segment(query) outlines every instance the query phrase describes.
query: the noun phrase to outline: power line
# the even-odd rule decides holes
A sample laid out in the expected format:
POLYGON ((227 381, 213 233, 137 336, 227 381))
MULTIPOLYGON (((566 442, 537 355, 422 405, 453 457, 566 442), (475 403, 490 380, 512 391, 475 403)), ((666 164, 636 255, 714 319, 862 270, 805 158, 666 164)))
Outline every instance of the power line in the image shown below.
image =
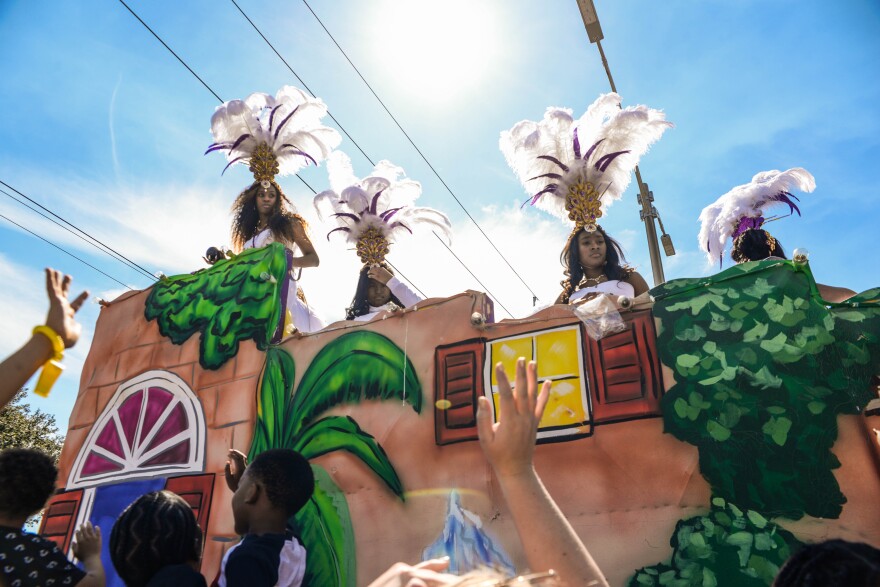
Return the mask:
POLYGON ((124 0, 119 0, 122 5, 160 42, 197 80, 211 93, 222 103, 223 101, 215 91, 200 77, 164 42, 159 35, 152 30, 128 5, 124 0))
MULTIPOLYGON (((315 97, 317 96, 308 86, 300 76, 296 73, 285 59, 243 10, 235 0, 230 0, 234 5, 254 29, 284 64, 305 89, 315 97)), ((336 124, 339 128, 355 145, 365 158, 369 161, 371 165, 375 166, 375 162, 370 158, 337 119, 333 115, 328 109, 327 114, 336 124)))
POLYGON ((47 219, 76 236, 85 242, 107 254, 131 268, 144 274, 151 279, 155 279, 155 275, 140 265, 132 261, 120 253, 53 212, 0 179, 0 184, 15 192, 25 199, 78 232, 79 234, 50 217, 15 197, 4 190, 0 189, 2 193, 47 219))
MULTIPOLYGON (((306 89, 310 93, 315 97, 315 94, 308 86, 302 78, 296 73, 285 59, 272 44, 268 39, 262 32, 237 3, 236 0, 231 0, 231 1, 248 22, 268 45, 284 64, 288 69, 296 78, 306 89)), ((475 279, 486 292, 487 293, 494 298, 495 297, 488 289, 476 276, 470 269, 463 261, 463 260, 456 255, 451 249, 448 245, 446 248, 461 265, 465 268, 468 273, 472 275, 475 279)), ((357 148, 371 164, 376 165, 373 161, 365 152, 357 142, 339 123, 328 111, 328 115, 339 125, 341 129, 357 148)), ((459 201, 459 204, 465 211, 480 231, 482 232, 482 230, 473 218, 459 201)), ((425 297, 425 295, 414 283, 407 279, 410 283, 414 287, 425 297)), ((487 235, 484 232, 483 234, 491 244, 491 241, 487 235)), ((424 156, 419 150, 419 154, 423 156, 422 157, 427 163, 427 158, 426 160, 424 156)), ((398 126, 404 133, 406 136, 406 133, 398 123, 398 126)), ((313 193, 317 193, 315 190, 306 184, 313 192, 313 193)), ((386 112, 394 118, 386 107, 386 112)), ((410 142, 415 148, 415 145, 410 138, 410 142)), ((499 303, 499 305, 507 311, 505 307, 499 303)), ((533 293, 534 299, 538 298, 533 293)), ((496 250, 501 254, 497 247, 496 250)), ((438 173, 434 170, 435 175, 438 173)), ((441 182, 444 181, 440 177, 441 182)), ((417 152, 419 147, 416 147, 417 152)), ((449 190, 448 186, 446 186, 448 191, 449 190)), ((454 198, 456 195, 452 194, 454 198)), ((408 134, 406 138, 409 138, 408 134)), ((455 201, 458 201, 457 197, 455 201)), ((510 266, 509 262, 507 266, 510 266)), ((513 273, 516 273, 515 269, 513 273)), ((312 9, 309 7, 310 11, 312 9)), ((350 64, 352 62, 349 60, 350 64)), ((353 68, 355 66, 352 64, 353 68)), ((514 269, 511 267, 512 271, 514 269)), ((363 79, 363 76, 360 77, 363 79)), ((366 80, 363 81, 366 83, 366 80)), ((430 163, 427 164, 430 166, 430 163)), ((519 279, 522 281, 522 278, 519 279)), ((528 288, 528 285, 525 286, 528 288)), ((396 120, 395 118, 395 122, 397 122, 396 120)), ((446 185, 444 182, 444 186, 446 185)), ((435 236, 437 236, 435 232, 435 236)), ((375 91, 374 94, 375 97, 375 91)), ((322 25, 323 27, 323 22, 322 25)), ((325 30, 326 32, 326 27, 325 30)), ((329 30, 328 33, 329 35, 329 30)), ((331 37, 332 39, 332 34, 331 37)), ((334 41, 335 43, 335 38, 334 41)), ((337 46, 338 48, 338 43, 337 46)), ((341 51, 341 46, 340 49, 341 51)), ((432 169, 433 171, 433 166, 432 169)), ((438 177, 439 179, 439 174, 438 177)), ((494 243, 493 246, 494 248, 494 243)), ((502 257, 503 259, 503 254, 502 257)), ((368 85, 369 88, 369 84, 368 85)), ((378 100, 378 96, 377 97, 378 100)))
MULTIPOLYGON (((123 0, 118 0, 162 45, 220 102, 224 102, 214 90, 184 62, 182 58, 169 47, 159 35, 148 26, 123 0)), ((234 1, 233 2, 242 14, 251 24, 287 66, 287 62, 283 58, 254 24, 234 1)), ((314 195, 318 193, 300 174, 295 175, 314 195)), ((288 68, 304 86, 306 85, 292 69, 288 64, 288 68)), ((373 164, 372 160, 364 153, 364 156, 373 164)), ((352 141, 355 142, 344 129, 343 130, 352 141)), ((338 121, 334 118, 332 119, 342 128, 338 121)), ((417 286, 410 281, 413 286, 421 292, 417 286)), ((363 151, 358 145, 358 149, 363 153, 363 151)))
MULTIPOLYGON (((487 294, 489 294, 492 299, 496 300, 501 308, 512 318, 514 318, 513 314, 505 307, 495 295, 491 293, 488 289, 462 261, 462 264, 465 268, 484 289, 487 294)), ((436 232, 433 232, 434 235, 449 252, 458 259, 458 257, 436 232)))
POLYGON ((424 298, 428 297, 408 278, 397 268, 389 261, 386 258, 385 262, 394 270, 397 275, 401 277, 413 286, 419 293, 424 298))
POLYGON ((535 300, 539 298, 515 269, 481 227, 456 195, 439 174, 434 167, 384 103, 347 54, 311 7, 307 0, 303 0, 303 2, 349 63, 387 113, 438 179, 493 248, 529 291, 535 300))
MULTIPOLYGON (((131 261, 113 249, 96 240, 89 236, 94 242, 88 240, 81 235, 42 212, 36 208, 20 200, 0 187, 0 192, 63 229, 95 248, 122 263, 127 267, 145 275, 151 279, 155 279, 155 276, 144 269, 139 265, 131 261)), ((65 220, 64 222, 83 232, 65 220)), ((0 181, 4 185, 9 185, 4 182, 0 181)), ((50 211, 48 212, 54 216, 55 214, 50 211)))
MULTIPOLYGON (((118 0, 176 59, 220 102, 224 103, 223 99, 199 76, 195 72, 177 53, 173 51, 167 43, 148 25, 128 6, 124 0, 118 0)), ((318 193, 298 174, 295 175, 314 193, 318 193)))
POLYGON ((131 291, 132 288, 94 266, 61 247, 10 219, 0 213, 0 217, 28 233, 40 239, 59 250, 70 256, 103 275, 121 285, 131 291))

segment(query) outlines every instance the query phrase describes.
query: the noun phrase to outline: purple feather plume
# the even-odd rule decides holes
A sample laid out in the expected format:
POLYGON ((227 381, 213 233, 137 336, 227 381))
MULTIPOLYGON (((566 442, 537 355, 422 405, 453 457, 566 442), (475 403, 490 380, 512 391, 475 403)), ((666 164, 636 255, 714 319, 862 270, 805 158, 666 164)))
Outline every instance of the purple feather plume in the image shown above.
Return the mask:
POLYGON ((549 155, 540 155, 536 158, 547 160, 552 162, 559 166, 565 172, 569 172, 569 167, 564 164, 557 158, 549 155))

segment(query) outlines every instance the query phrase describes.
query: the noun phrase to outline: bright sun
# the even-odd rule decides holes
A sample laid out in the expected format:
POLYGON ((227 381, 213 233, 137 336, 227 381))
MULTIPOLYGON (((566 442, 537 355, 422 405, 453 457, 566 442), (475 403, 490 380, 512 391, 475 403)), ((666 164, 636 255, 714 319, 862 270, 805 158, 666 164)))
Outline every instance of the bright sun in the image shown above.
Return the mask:
POLYGON ((446 0, 442 2, 428 2, 424 0, 384 0, 375 11, 376 23, 374 34, 377 56, 387 72, 399 81, 400 89, 415 95, 421 99, 443 103, 472 88, 489 70, 495 60, 496 45, 495 41, 496 17, 483 2, 475 0, 446 0))

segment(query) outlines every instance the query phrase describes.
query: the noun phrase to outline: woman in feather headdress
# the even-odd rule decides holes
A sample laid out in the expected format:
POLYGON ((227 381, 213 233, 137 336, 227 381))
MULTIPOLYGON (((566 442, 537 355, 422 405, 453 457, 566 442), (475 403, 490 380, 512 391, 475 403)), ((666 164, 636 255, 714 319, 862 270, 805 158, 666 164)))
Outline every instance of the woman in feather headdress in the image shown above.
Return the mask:
POLYGON ((336 131, 319 123, 327 111, 323 102, 292 86, 284 86, 274 97, 260 93, 253 94, 244 100, 233 100, 218 107, 212 118, 212 131, 215 141, 206 152, 225 151, 229 161, 226 168, 237 163, 247 164, 256 180, 240 194, 233 205, 232 243, 233 251, 265 246, 273 242, 283 243, 288 250, 289 273, 287 287, 281 291, 288 311, 285 330, 297 329, 305 333, 321 329, 324 325, 306 302, 301 289, 296 286, 301 268, 318 266, 319 258, 308 236, 306 222, 285 195, 274 176, 294 173, 309 163, 318 165, 342 139, 336 131))
MULTIPOLYGON (((737 186, 718 198, 716 202, 704 208, 700 215, 701 229, 699 235, 699 244, 711 264, 722 263, 724 250, 728 239, 732 239, 731 257, 736 264, 775 258, 787 259, 781 243, 763 227, 766 223, 794 214, 801 215, 797 203, 799 199, 790 191, 796 189, 809 194, 815 189, 815 178, 804 168, 792 168, 785 171, 772 170, 760 172, 753 177, 750 183, 737 186), (788 206, 788 215, 765 218, 766 210, 781 205, 788 206)), ((851 289, 817 284, 821 297, 828 302, 841 302, 856 294, 851 289)))
POLYGON ((363 179, 355 177, 349 158, 343 152, 334 152, 327 163, 331 189, 316 195, 314 203, 319 215, 333 217, 339 225, 328 233, 341 232, 355 249, 363 264, 352 303, 346 310, 346 320, 368 321, 383 311, 404 308, 418 303, 423 298, 394 276, 385 260, 390 246, 400 235, 412 233, 414 228, 421 226, 429 227, 448 241, 451 229, 447 215, 432 209, 412 205, 422 192, 420 183, 403 177, 403 170, 387 161, 380 161, 370 176, 363 179))
POLYGON ((541 122, 523 121, 501 135, 500 149, 529 194, 538 189, 526 202, 561 218, 573 221, 575 225, 560 256, 566 277, 561 283, 563 289, 555 302, 559 304, 572 303, 602 294, 633 297, 648 291, 648 284, 642 276, 626 263, 621 246, 597 224, 608 205, 620 198, 630 182, 631 173, 640 158, 671 124, 665 120, 662 112, 642 106, 620 108, 621 97, 613 92, 599 97, 579 120, 575 120, 570 109, 548 108, 541 122))

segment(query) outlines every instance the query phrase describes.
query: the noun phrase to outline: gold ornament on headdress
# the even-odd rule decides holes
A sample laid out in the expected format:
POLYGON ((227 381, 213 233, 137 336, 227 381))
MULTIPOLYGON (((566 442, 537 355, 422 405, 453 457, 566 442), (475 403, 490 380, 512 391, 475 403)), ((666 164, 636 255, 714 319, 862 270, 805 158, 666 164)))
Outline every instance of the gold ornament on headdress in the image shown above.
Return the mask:
POLYGON ((270 147, 265 143, 260 143, 254 150, 250 156, 249 161, 249 169, 253 174, 256 182, 273 182, 275 176, 279 171, 279 165, 276 156, 270 147))
POLYGON ((600 195, 592 183, 586 181, 581 174, 575 182, 569 185, 565 200, 565 207, 568 212, 569 219, 575 222, 575 230, 577 231, 583 228, 588 232, 593 232, 597 230, 597 221, 602 215, 600 195))
POLYGON ((357 242, 356 248, 357 254, 365 265, 372 265, 382 263, 389 250, 389 243, 382 231, 376 228, 370 228, 363 232, 357 242))

